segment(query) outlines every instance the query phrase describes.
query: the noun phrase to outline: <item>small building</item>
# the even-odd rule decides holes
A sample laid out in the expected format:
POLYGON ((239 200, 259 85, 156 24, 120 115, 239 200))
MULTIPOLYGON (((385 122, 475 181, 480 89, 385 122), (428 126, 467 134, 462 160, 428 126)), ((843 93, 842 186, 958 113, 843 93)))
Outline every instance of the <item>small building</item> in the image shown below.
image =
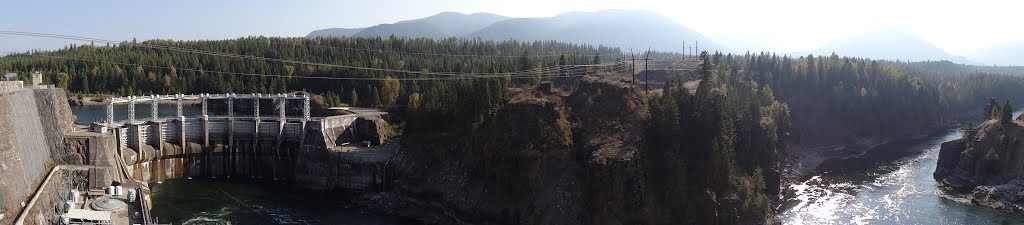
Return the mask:
POLYGON ((64 219, 67 224, 113 224, 111 220, 111 212, 107 211, 98 211, 83 209, 76 209, 72 208, 64 215, 64 219))
POLYGON ((40 87, 42 83, 42 73, 38 71, 31 73, 32 82, 32 86, 35 87, 40 87))

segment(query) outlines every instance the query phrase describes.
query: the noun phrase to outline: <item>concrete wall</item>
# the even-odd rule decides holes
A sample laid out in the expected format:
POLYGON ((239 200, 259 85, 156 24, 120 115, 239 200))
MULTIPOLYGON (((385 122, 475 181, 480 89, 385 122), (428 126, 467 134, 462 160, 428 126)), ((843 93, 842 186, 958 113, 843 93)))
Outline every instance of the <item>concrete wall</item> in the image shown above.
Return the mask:
MULTIPOLYGON (((358 154, 394 154, 396 151, 375 151, 371 153, 355 153, 343 151, 335 144, 346 135, 351 136, 347 129, 354 125, 358 117, 351 115, 324 118, 307 122, 304 131, 300 122, 287 122, 283 128, 284 136, 280 141, 276 136, 281 124, 276 121, 264 121, 259 124, 260 138, 253 140, 252 133, 258 127, 250 120, 235 120, 233 132, 228 132, 226 121, 210 120, 210 145, 202 146, 203 141, 192 138, 204 132, 190 127, 202 127, 202 120, 186 120, 185 131, 188 143, 182 146, 177 136, 172 134, 160 145, 146 143, 137 149, 127 149, 123 159, 130 165, 131 176, 135 179, 151 182, 184 177, 211 178, 250 178, 285 181, 310 188, 319 189, 345 188, 364 189, 383 181, 384 161, 377 159, 371 160, 358 154)), ((175 133, 179 133, 181 128, 171 125, 175 133)), ((163 124, 175 124, 179 121, 170 121, 163 124)))
POLYGON ((314 129, 322 130, 324 137, 316 139, 321 140, 326 140, 325 144, 330 147, 337 146, 345 142, 353 141, 354 137, 354 133, 349 129, 357 120, 359 116, 351 115, 346 116, 339 116, 324 118, 314 129))
MULTIPOLYGON (((162 136, 164 142, 176 142, 180 139, 180 135, 183 130, 187 141, 200 143, 204 142, 204 120, 196 118, 186 118, 183 124, 177 119, 160 122, 160 132, 156 129, 155 122, 150 122, 138 125, 141 132, 126 132, 122 145, 137 149, 136 142, 141 140, 140 144, 156 145, 162 136)), ((253 119, 238 119, 230 122, 226 119, 212 119, 208 122, 209 126, 208 132, 211 140, 226 140, 232 123, 235 140, 253 140, 252 134, 258 128, 253 119)), ((276 140, 280 124, 275 118, 261 120, 258 126, 259 138, 267 140, 276 140)), ((296 121, 289 121, 284 124, 283 135, 285 140, 298 142, 301 138, 302 124, 296 121)), ((347 120, 349 124, 356 119, 352 117, 347 120)), ((128 130, 135 129, 128 125, 128 130)))
POLYGON ((16 91, 20 90, 24 88, 24 82, 22 81, 0 81, 0 94, 16 91))
POLYGON ((73 118, 63 92, 58 89, 26 89, 19 91, 0 95, 0 203, 4 210, 5 218, 1 223, 12 217, 21 210, 21 205, 27 200, 49 170, 54 164, 75 159, 64 148, 64 133, 72 129, 73 118))
POLYGON ((105 166, 109 168, 94 168, 88 169, 88 183, 81 183, 82 187, 95 188, 102 188, 111 185, 112 181, 124 182, 116 169, 118 164, 116 157, 117 142, 116 137, 113 133, 108 133, 79 132, 66 135, 67 145, 66 149, 75 160, 63 164, 80 164, 100 166, 105 166))

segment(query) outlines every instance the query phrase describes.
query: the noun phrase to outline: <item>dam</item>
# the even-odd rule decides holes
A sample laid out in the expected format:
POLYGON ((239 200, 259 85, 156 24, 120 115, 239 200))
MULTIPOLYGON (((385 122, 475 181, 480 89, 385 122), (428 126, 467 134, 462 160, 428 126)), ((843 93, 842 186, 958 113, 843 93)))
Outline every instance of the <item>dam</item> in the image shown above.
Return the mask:
MULTIPOLYGON (((333 188, 363 189, 382 184, 385 179, 383 164, 395 154, 395 149, 348 145, 373 138, 371 134, 379 133, 372 118, 379 119, 387 114, 376 111, 312 117, 308 96, 289 94, 218 94, 180 95, 131 96, 111 98, 108 102, 107 122, 93 124, 91 130, 112 135, 117 142, 116 151, 128 168, 127 172, 132 179, 145 182, 155 182, 167 179, 186 177, 229 178, 233 176, 287 181, 312 188, 333 188), (157 113, 161 101, 175 102, 177 115, 171 118, 160 118, 157 113), (203 109, 201 114, 189 117, 182 114, 182 106, 184 101, 199 101, 203 109), (151 118, 135 119, 134 104, 151 104, 151 118), (129 112, 127 121, 114 121, 114 104, 127 104, 129 112), (219 101, 226 106, 226 115, 210 115, 211 101, 219 101), (251 104, 250 113, 236 113, 236 101, 251 104), (261 114, 261 102, 276 109, 273 115, 261 114), (297 109, 299 115, 289 115, 289 109, 297 109), (373 131, 362 132, 368 128, 373 131)), ((381 144, 379 139, 373 145, 381 144)))
POLYGON ((42 86, 0 93, 0 128, 15 131, 2 134, 10 137, 0 142, 0 171, 4 176, 0 178, 0 202, 4 207, 0 223, 11 224, 67 224, 69 215, 90 210, 85 203, 77 203, 79 197, 96 201, 117 198, 129 204, 127 211, 111 214, 128 218, 109 220, 109 224, 155 224, 160 223, 148 213, 153 205, 148 184, 180 178, 182 183, 192 179, 241 179, 262 180, 317 190, 374 190, 388 185, 388 163, 399 151, 392 145, 384 145, 387 131, 386 113, 374 110, 318 109, 310 107, 310 97, 304 94, 186 94, 111 97, 106 99, 106 119, 89 124, 75 124, 65 93, 61 89, 42 86), (103 189, 116 186, 131 190, 139 196, 103 194, 103 189), (187 115, 182 112, 186 104, 202 106, 202 113, 187 115), (151 111, 148 117, 136 117, 135 105, 147 105, 151 111), (115 120, 116 106, 127 106, 127 119, 115 120), (159 115, 158 107, 177 107, 175 116, 159 115), (73 195, 67 193, 90 193, 73 195))

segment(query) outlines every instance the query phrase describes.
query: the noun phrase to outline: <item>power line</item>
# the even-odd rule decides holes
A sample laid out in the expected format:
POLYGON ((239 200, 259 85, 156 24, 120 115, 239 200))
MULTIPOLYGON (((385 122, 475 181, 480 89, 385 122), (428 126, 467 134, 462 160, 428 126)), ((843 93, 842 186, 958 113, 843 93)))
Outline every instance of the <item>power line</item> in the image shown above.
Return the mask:
MULTIPOLYGON (((532 55, 485 55, 453 54, 427 53, 405 52, 371 49, 352 48, 329 46, 286 43, 282 44, 297 46, 306 46, 324 48, 329 48, 350 50, 385 53, 431 56, 458 57, 471 57, 494 58, 519 58, 524 56, 533 57, 546 57, 568 55, 590 56, 590 54, 582 53, 563 53, 532 55)), ((179 50, 202 51, 200 50, 160 45, 128 42, 109 40, 88 37, 69 35, 42 33, 13 31, 0 31, 0 34, 9 35, 39 37, 72 40, 95 42, 114 44, 125 44, 141 47, 168 50, 179 50)), ((594 54, 600 56, 622 56, 621 52, 617 53, 603 54, 594 54)), ((231 54, 231 53, 208 52, 208 53, 231 54)))
MULTIPOLYGON (((308 62, 301 61, 273 58, 217 52, 167 46, 147 44, 130 43, 130 45, 148 48, 183 52, 216 56, 228 57, 286 63, 343 68, 350 69, 408 74, 446 76, 503 76, 514 75, 511 73, 472 73, 438 72, 416 71, 364 67, 308 62)), ((74 40, 117 44, 119 42, 94 38, 67 35, 25 32, 13 31, 0 31, 0 34, 42 37, 74 40)), ((596 67, 607 66, 607 64, 586 64, 582 65, 566 65, 569 67, 596 67)), ((661 59, 660 61, 671 61, 677 59, 661 59)), ((645 61, 654 61, 648 57, 645 61)), ((531 72, 537 72, 535 69, 531 72)))
MULTIPOLYGON (((468 73, 416 71, 378 68, 351 66, 332 64, 308 62, 284 59, 235 54, 200 50, 168 46, 145 44, 133 44, 130 45, 148 48, 183 52, 216 56, 266 61, 304 65, 320 66, 342 68, 348 69, 407 74, 425 75, 446 76, 502 76, 513 75, 513 73, 506 72, 502 73, 468 73)), ((54 34, 34 33, 24 32, 0 31, 0 34, 17 35, 52 38, 113 43, 113 41, 91 38, 54 34)), ((563 65, 569 67, 600 67, 609 65, 611 64, 583 64, 579 65, 563 65)))
MULTIPOLYGON (((365 78, 343 77, 307 76, 291 76, 276 74, 267 74, 245 73, 218 71, 212 71, 197 69, 182 68, 129 63, 125 63, 69 57, 46 55, 40 56, 59 59, 70 60, 85 61, 130 66, 137 66, 151 68, 170 70, 171 69, 202 73, 211 73, 233 75, 255 76, 264 77, 296 78, 303 79, 347 80, 384 80, 388 78, 365 78)), ((510 74, 505 76, 477 77, 467 77, 445 78, 432 77, 426 78, 391 78, 393 79, 406 81, 434 81, 457 80, 470 79, 493 78, 528 79, 537 78, 534 74, 523 75, 516 75, 510 74)), ((580 72, 574 72, 569 75, 545 76, 549 78, 568 77, 580 77, 588 75, 590 72, 582 71, 580 72)), ((627 69, 623 64, 611 65, 612 71, 621 72, 627 69)))
MULTIPOLYGON (((410 71, 406 70, 385 69, 305 62, 301 61, 252 56, 199 50, 167 46, 133 43, 130 45, 149 48, 217 56, 270 61, 288 63, 334 67, 365 70, 412 74, 429 75, 458 76, 446 78, 391 78, 401 80, 449 80, 479 78, 513 78, 517 79, 526 78, 532 79, 541 74, 553 71, 571 71, 572 73, 559 76, 546 76, 549 77, 577 77, 587 75, 587 71, 572 71, 583 67, 610 67, 605 71, 614 72, 621 72, 625 70, 620 64, 614 63, 578 65, 559 65, 513 72, 495 73, 465 73, 410 71)), ((275 77, 319 79, 344 80, 382 80, 386 78, 364 78, 308 76, 289 76, 274 74, 259 74, 201 70, 182 68, 175 68, 183 71, 204 72, 223 74, 275 77)), ((0 31, 1 34, 43 37, 106 43, 117 43, 112 41, 99 39, 66 35, 7 31, 0 31)), ((121 65, 139 66, 151 68, 166 69, 172 69, 173 67, 158 66, 129 63, 123 63, 99 60, 47 55, 41 56, 70 60, 88 61, 121 65)))

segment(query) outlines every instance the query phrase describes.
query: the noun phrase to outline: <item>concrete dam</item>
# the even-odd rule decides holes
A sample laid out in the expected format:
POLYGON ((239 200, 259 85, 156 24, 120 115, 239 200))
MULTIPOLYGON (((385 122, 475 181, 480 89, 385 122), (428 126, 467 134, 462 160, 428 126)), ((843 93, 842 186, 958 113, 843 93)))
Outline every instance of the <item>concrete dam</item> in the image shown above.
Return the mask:
POLYGON ((129 169, 128 174, 132 179, 145 182, 154 182, 172 178, 191 177, 223 178, 242 177, 273 180, 284 180, 310 188, 332 188, 365 189, 385 182, 385 164, 397 151, 386 146, 370 147, 355 147, 362 141, 375 138, 365 134, 378 132, 375 120, 387 114, 380 112, 358 113, 317 117, 310 117, 309 96, 290 95, 236 94, 202 95, 135 96, 111 99, 108 104, 108 121, 92 125, 94 131, 111 133, 118 142, 116 149, 129 169), (186 101, 198 101, 204 107, 201 115, 187 117, 181 114, 181 105, 186 101), (157 117, 158 102, 176 102, 178 115, 170 118, 157 117), (113 121, 113 104, 129 104, 128 121, 113 121), (134 104, 153 104, 151 117, 141 120, 134 118, 134 104), (209 109, 212 101, 218 101, 227 106, 226 115, 211 115, 209 109), (272 115, 261 114, 260 102, 271 103, 275 109, 272 115), (236 102, 251 103, 250 112, 238 114, 236 102), (297 105, 301 115, 288 115, 290 105, 297 105))
POLYGON ((74 193, 94 201, 116 197, 102 194, 105 187, 123 184, 127 189, 138 190, 137 202, 122 196, 117 196, 129 204, 125 212, 112 212, 109 224, 157 224, 149 214, 151 203, 148 194, 148 183, 178 178, 213 179, 257 179, 292 184, 309 189, 374 189, 388 184, 389 163, 399 150, 393 145, 383 145, 387 126, 383 119, 388 114, 373 110, 339 110, 335 113, 324 109, 310 109, 309 96, 298 94, 236 94, 160 95, 115 97, 107 99, 107 120, 90 124, 75 124, 65 93, 60 89, 42 86, 0 93, 0 147, 0 203, 3 207, 0 217, 1 224, 67 224, 67 219, 89 209, 86 203, 79 203, 74 193), (135 104, 152 104, 150 117, 136 119, 135 104), (156 107, 169 104, 177 106, 177 115, 160 117, 156 107), (183 115, 181 110, 184 104, 203 105, 201 115, 183 115), (128 119, 114 121, 115 105, 128 105, 128 119))

